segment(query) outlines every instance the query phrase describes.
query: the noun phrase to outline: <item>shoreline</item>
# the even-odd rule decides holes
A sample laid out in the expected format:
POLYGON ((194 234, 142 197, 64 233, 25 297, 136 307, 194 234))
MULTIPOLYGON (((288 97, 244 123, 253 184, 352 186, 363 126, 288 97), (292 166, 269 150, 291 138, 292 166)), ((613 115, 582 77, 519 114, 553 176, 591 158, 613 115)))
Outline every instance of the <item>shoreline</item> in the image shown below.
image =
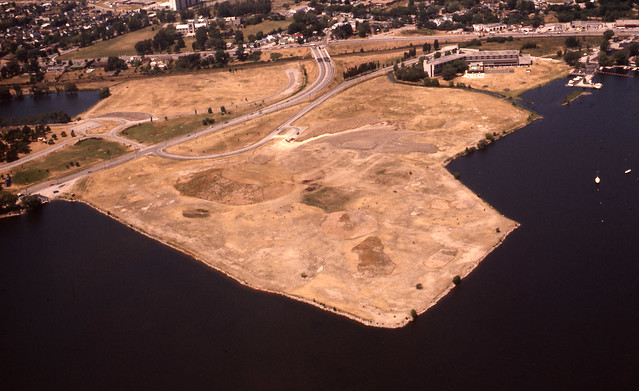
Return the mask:
MULTIPOLYGON (((194 253, 175 244, 155 236, 131 224, 87 201, 82 199, 59 198, 55 201, 68 202, 75 202, 82 203, 88 206, 107 217, 129 228, 142 235, 192 258, 194 260, 230 278, 240 284, 257 291, 270 294, 274 294, 311 305, 322 310, 345 317, 358 322, 366 326, 389 329, 396 329, 401 328, 418 319, 407 318, 400 323, 388 324, 377 322, 359 317, 353 314, 340 310, 335 307, 299 296, 286 293, 281 291, 271 290, 256 286, 208 263, 194 253)), ((466 269, 460 276, 462 280, 475 270, 477 266, 505 240, 520 224, 515 221, 515 226, 504 233, 499 241, 466 269)), ((450 281, 450 285, 430 302, 422 309, 416 309, 418 316, 424 313, 435 305, 457 286, 450 281)))
MULTIPOLYGON (((407 315, 402 321, 395 323, 385 323, 363 318, 348 312, 341 310, 334 306, 311 299, 281 291, 268 289, 254 285, 206 261, 196 253, 170 241, 158 237, 145 231, 141 228, 127 222, 107 210, 103 209, 84 199, 62 197, 58 199, 69 202, 80 202, 147 237, 182 253, 216 271, 220 272, 238 283, 257 291, 274 294, 308 304, 325 311, 342 316, 358 322, 366 326, 389 329, 401 328, 416 320, 407 315)), ((472 273, 481 262, 500 245, 504 242, 511 233, 521 225, 514 220, 514 226, 506 231, 500 233, 501 237, 492 247, 479 256, 458 275, 463 279, 472 273)), ((422 308, 415 308, 416 314, 421 315, 434 306, 457 286, 451 280, 445 289, 438 294, 422 308)), ((442 169, 447 170, 446 165, 451 161, 467 154, 469 150, 464 150, 442 161, 442 169)), ((528 125, 528 123, 506 130, 494 139, 491 143, 516 131, 528 125)), ((500 217, 507 217, 502 214, 493 208, 500 217)), ((469 190, 476 197, 481 200, 477 194, 469 190)))

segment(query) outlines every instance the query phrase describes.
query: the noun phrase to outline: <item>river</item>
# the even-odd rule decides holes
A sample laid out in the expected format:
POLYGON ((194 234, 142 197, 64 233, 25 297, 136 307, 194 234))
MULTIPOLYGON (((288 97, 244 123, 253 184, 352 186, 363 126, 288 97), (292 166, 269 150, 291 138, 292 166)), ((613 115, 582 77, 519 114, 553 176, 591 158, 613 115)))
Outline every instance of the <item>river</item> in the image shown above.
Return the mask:
POLYGON ((544 118, 469 156, 454 160, 448 169, 461 173, 461 180, 501 212, 522 224, 445 298, 411 324, 396 330, 371 328, 302 303, 246 288, 187 256, 143 236, 79 203, 53 202, 37 213, 0 220, 0 314, 0 389, 15 390, 99 389, 358 390, 420 389, 445 390, 575 390, 634 389, 639 359, 639 261, 635 256, 639 209, 636 204, 639 197, 639 80, 603 76, 604 88, 563 107, 558 104, 569 91, 561 80, 525 94, 544 118), (598 170, 602 183, 597 187, 593 181, 598 170))
POLYGON ((0 102, 0 117, 8 120, 13 117, 20 118, 34 116, 45 113, 62 111, 66 112, 69 116, 73 117, 85 111, 98 102, 98 95, 99 91, 80 91, 72 93, 53 93, 35 96, 31 95, 26 95, 20 98, 15 98, 8 102, 0 102))

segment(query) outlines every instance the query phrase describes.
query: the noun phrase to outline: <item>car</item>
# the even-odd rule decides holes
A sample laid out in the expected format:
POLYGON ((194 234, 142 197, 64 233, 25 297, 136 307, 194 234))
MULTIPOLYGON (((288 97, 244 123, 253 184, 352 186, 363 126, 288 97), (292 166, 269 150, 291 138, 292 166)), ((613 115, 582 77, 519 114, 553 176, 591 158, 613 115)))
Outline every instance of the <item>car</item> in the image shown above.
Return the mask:
POLYGON ((59 190, 55 189, 57 190, 53 190, 53 194, 55 194, 59 193, 59 190))

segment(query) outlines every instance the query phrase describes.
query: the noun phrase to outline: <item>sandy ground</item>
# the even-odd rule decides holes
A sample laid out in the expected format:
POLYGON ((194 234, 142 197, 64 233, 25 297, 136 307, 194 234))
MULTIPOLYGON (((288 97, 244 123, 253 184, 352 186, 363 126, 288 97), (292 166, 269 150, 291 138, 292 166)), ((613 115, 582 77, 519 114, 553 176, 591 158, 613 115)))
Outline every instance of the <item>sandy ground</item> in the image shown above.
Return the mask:
POLYGON ((267 99, 275 95, 286 88, 290 81, 285 70, 290 68, 299 73, 301 67, 297 64, 285 64, 274 66, 242 69, 234 72, 204 72, 131 80, 110 88, 112 96, 101 101, 83 116, 93 117, 110 112, 139 112, 150 113, 159 117, 188 113, 205 112, 209 106, 217 111, 222 105, 231 110, 234 106, 267 99))
POLYGON ((485 133, 516 129, 525 123, 528 113, 502 100, 461 90, 422 88, 392 84, 384 77, 365 82, 328 101, 296 124, 307 128, 311 137, 299 142, 275 141, 251 153, 215 161, 174 161, 149 156, 92 176, 77 183, 73 191, 89 203, 149 235, 190 254, 249 286, 289 296, 376 326, 399 327, 409 322, 411 309, 423 312, 451 288, 454 275, 466 276, 517 224, 502 216, 447 173, 443 163, 484 137, 485 133))

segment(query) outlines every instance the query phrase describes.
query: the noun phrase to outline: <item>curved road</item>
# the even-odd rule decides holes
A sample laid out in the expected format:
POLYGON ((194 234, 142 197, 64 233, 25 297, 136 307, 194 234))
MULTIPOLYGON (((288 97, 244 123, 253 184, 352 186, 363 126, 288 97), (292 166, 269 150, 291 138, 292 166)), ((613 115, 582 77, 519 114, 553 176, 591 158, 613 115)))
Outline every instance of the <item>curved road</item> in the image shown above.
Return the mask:
MULTIPOLYGON (((98 134, 89 136, 114 140, 135 147, 136 151, 127 154, 111 160, 103 162, 86 169, 52 180, 25 188, 25 193, 34 193, 39 192, 55 184, 61 187, 66 183, 83 177, 89 174, 119 165, 145 155, 157 155, 161 157, 183 160, 208 159, 236 154, 257 148, 276 137, 285 126, 301 116, 288 120, 260 141, 250 146, 238 150, 223 154, 208 156, 195 156, 191 157, 167 153, 164 149, 193 139, 197 137, 214 133, 226 128, 299 104, 314 97, 331 83, 335 74, 335 68, 325 47, 311 47, 311 51, 318 64, 319 72, 318 77, 313 84, 294 96, 253 112, 184 136, 150 146, 144 146, 116 135, 118 130, 141 121, 134 122, 121 119, 122 124, 107 134, 98 134)), ((17 165, 22 164, 26 161, 22 159, 13 163, 17 165)), ((309 111, 304 108, 304 114, 309 111)), ((90 137, 84 134, 83 137, 90 137)))

